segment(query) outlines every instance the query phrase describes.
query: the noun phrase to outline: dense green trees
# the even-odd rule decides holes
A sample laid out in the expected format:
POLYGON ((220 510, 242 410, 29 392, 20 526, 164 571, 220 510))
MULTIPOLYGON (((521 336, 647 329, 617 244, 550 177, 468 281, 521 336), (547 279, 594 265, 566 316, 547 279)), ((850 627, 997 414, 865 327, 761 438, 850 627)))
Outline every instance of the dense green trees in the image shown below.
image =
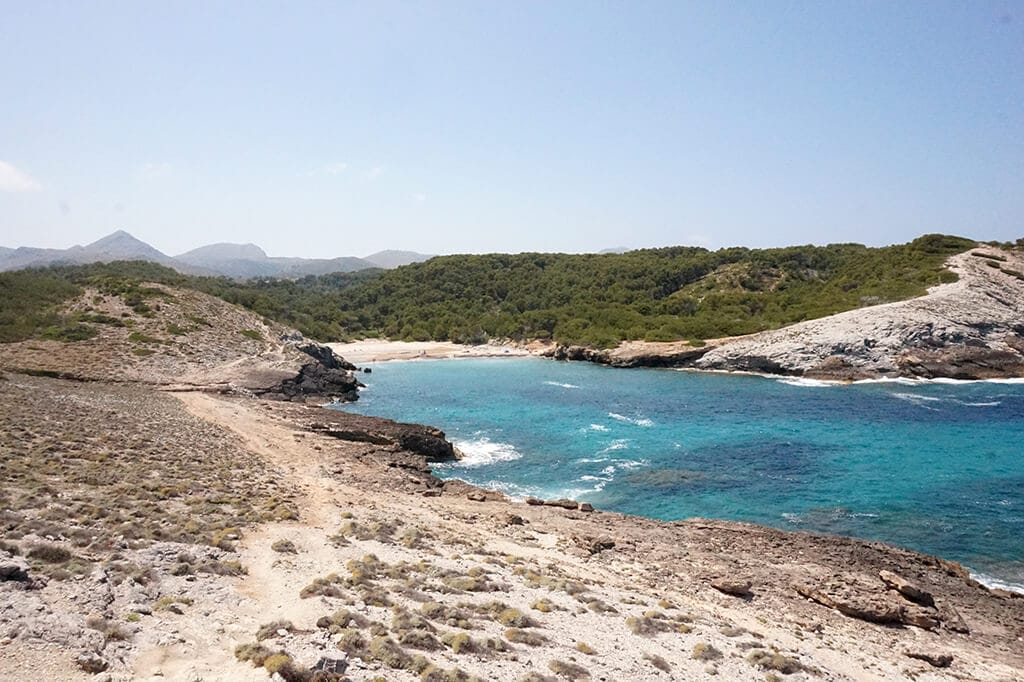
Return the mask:
POLYGON ((646 249, 620 254, 561 254, 539 253, 444 256, 388 271, 362 271, 299 279, 238 282, 224 278, 188 277, 157 265, 137 262, 49 269, 0 275, 2 339, 10 340, 45 325, 54 305, 86 284, 155 281, 199 289, 295 327, 310 337, 327 341, 376 335, 409 340, 449 340, 474 344, 491 338, 548 339, 607 348, 625 339, 667 340, 702 339, 755 332, 862 306, 921 295, 928 286, 956 278, 942 267, 947 256, 972 248, 974 242, 956 237, 928 234, 908 244, 881 248, 844 244, 756 250, 733 248, 714 251, 692 247, 646 249), (26 322, 26 310, 34 310, 40 320, 26 322))

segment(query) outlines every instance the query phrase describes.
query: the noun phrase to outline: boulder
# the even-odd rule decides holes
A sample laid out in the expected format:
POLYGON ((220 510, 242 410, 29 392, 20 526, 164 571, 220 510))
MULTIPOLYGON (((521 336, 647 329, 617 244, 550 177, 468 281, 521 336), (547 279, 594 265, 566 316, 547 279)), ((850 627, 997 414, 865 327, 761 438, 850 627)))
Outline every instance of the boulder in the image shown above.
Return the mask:
POLYGON ((9 581, 28 582, 30 578, 28 573, 29 569, 29 563, 22 557, 6 553, 0 554, 0 581, 9 581))
POLYGON ((883 570, 879 572, 879 576, 885 584, 899 592, 902 596, 911 601, 918 604, 931 607, 935 604, 932 594, 900 576, 887 570, 883 570))
POLYGON ((576 510, 579 505, 577 501, 565 498, 560 499, 543 501, 545 506, 549 506, 558 507, 569 510, 576 510))
POLYGON ((594 512, 594 507, 590 503, 584 502, 580 502, 578 507, 579 511, 586 512, 594 512))
POLYGON ((885 594, 864 592, 834 583, 830 583, 822 586, 800 585, 794 587, 798 593, 826 607, 835 609, 846 616, 879 624, 897 624, 903 622, 904 608, 902 604, 895 602, 885 594))
POLYGON ((615 547, 616 543, 614 539, 607 535, 601 535, 599 536, 574 536, 574 540, 577 545, 585 549, 591 554, 597 554, 603 551, 611 549, 615 547))
POLYGON ((725 594, 744 598, 748 598, 752 596, 752 582, 748 580, 731 577, 726 576, 713 579, 709 583, 711 587, 725 594))
POLYGON ((93 652, 83 652, 75 659, 78 666, 84 671, 91 674, 98 674, 103 672, 109 667, 109 663, 105 659, 93 652))

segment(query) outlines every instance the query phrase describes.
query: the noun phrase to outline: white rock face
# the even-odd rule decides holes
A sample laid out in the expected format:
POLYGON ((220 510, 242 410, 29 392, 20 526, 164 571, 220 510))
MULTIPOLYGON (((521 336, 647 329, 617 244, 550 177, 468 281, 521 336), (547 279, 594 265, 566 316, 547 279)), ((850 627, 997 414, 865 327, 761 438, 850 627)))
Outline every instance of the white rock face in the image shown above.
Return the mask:
POLYGON ((843 378, 892 375, 947 376, 967 378, 1024 375, 1024 280, 1013 273, 1024 273, 1024 255, 986 246, 952 257, 947 265, 961 277, 958 282, 934 286, 924 297, 850 311, 740 338, 712 349, 695 363, 698 368, 761 371, 843 378))

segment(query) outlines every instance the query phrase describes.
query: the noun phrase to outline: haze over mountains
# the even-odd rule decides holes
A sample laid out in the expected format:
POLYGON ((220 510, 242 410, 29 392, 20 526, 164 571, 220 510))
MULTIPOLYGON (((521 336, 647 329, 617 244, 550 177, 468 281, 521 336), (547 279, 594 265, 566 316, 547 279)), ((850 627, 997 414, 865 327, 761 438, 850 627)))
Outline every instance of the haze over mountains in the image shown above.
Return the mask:
POLYGON ((186 274, 201 275, 219 275, 241 279, 260 277, 298 278, 304 276, 378 268, 388 269, 427 260, 433 256, 409 251, 384 250, 361 258, 348 256, 320 259, 281 257, 270 257, 256 244, 217 243, 200 247, 173 257, 169 256, 122 230, 117 231, 85 246, 77 245, 67 249, 53 249, 29 247, 9 248, 0 246, 0 271, 6 271, 60 264, 81 264, 122 260, 141 260, 162 264, 186 274))

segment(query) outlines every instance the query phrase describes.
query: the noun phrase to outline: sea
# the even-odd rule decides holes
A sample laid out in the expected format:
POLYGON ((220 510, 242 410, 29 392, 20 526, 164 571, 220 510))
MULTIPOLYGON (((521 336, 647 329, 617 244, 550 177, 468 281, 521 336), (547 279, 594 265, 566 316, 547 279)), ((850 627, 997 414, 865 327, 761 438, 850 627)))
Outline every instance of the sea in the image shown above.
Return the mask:
POLYGON ((752 522, 789 530, 813 531, 883 541, 961 562, 985 585, 1024 592, 1024 380, 960 381, 883 380, 845 384, 763 376, 641 368, 625 369, 535 358, 392 361, 372 364, 359 400, 336 409, 439 427, 464 454, 464 460, 432 468, 440 478, 457 478, 516 497, 574 498, 599 508, 665 520, 701 517, 752 522))

